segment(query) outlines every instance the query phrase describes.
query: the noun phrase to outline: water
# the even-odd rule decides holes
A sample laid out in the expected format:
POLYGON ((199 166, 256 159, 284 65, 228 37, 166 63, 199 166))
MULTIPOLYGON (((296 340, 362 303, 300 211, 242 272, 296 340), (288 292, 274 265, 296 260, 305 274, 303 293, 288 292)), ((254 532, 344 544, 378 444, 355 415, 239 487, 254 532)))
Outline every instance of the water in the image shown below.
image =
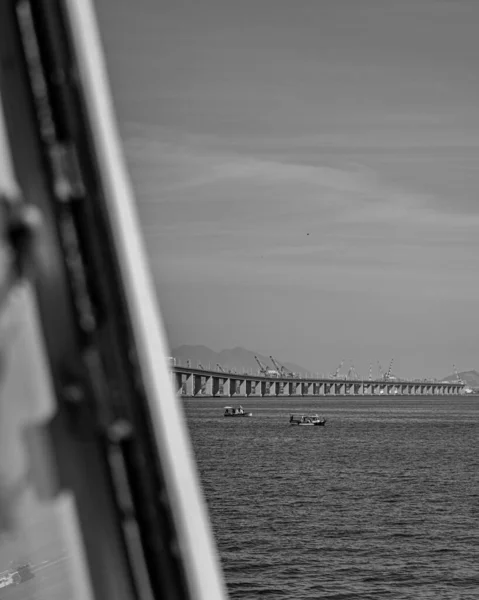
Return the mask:
POLYGON ((316 599, 479 599, 479 398, 398 398, 388 399, 363 398, 333 399, 241 399, 244 408, 253 411, 253 419, 223 419, 224 400, 184 400, 185 411, 231 599, 249 600, 260 598, 305 600, 316 599), (287 423, 290 412, 314 411, 328 418, 326 427, 292 427, 287 423))

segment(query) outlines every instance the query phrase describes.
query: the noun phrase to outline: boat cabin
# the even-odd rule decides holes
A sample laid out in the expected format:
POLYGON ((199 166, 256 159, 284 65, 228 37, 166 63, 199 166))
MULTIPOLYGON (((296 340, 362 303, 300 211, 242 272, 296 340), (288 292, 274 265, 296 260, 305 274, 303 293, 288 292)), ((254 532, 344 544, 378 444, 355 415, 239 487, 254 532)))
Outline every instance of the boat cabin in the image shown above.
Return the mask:
POLYGON ((291 414, 289 423, 295 425, 324 425, 325 419, 320 417, 316 414, 312 415, 298 414, 291 414))
POLYGON ((226 408, 225 406, 225 416, 237 415, 244 414, 244 410, 242 406, 236 407, 227 406, 226 408))

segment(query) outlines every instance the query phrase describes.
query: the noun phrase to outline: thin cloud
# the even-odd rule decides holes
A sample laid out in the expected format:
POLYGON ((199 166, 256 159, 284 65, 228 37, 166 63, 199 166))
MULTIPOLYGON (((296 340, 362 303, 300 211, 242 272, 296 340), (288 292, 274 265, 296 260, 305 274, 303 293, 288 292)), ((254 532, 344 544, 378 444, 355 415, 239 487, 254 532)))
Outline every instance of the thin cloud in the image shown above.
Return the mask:
POLYGON ((139 166, 140 173, 147 172, 149 190, 147 200, 154 203, 172 202, 179 203, 178 210, 185 221, 184 204, 202 204, 206 212, 215 210, 214 203, 246 203, 254 198, 258 208, 262 206, 272 211, 282 209, 291 218, 318 215, 326 211, 330 217, 341 223, 409 225, 415 229, 473 230, 479 225, 479 215, 452 214, 431 195, 401 189, 381 179, 371 168, 362 168, 357 163, 353 169, 337 168, 321 165, 312 166, 263 159, 227 151, 219 152, 197 139, 189 146, 137 137, 126 141, 126 153, 132 163, 139 166))

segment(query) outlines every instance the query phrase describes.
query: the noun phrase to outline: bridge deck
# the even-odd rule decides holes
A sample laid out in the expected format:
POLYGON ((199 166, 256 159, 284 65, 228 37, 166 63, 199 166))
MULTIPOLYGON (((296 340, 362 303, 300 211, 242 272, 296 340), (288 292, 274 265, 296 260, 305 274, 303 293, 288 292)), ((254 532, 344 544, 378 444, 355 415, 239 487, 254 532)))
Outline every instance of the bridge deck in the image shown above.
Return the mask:
POLYGON ((322 396, 355 395, 456 395, 461 394, 465 385, 461 382, 440 382, 428 380, 418 381, 419 380, 377 379, 373 380, 355 379, 281 376, 243 374, 179 366, 169 366, 172 376, 176 393, 185 396, 199 396, 220 397, 243 396, 322 396))

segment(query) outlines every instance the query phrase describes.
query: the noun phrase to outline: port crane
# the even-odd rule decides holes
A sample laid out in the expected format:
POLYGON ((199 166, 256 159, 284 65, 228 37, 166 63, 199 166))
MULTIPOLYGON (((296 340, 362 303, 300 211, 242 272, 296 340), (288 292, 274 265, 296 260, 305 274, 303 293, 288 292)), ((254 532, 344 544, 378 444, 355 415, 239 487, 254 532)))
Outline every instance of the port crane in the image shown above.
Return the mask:
POLYGON ((330 376, 332 379, 337 379, 339 375, 339 373, 344 363, 344 359, 343 361, 342 359, 339 365, 333 375, 332 373, 330 376))
POLYGON ((359 378, 359 376, 356 371, 353 363, 351 361, 351 365, 348 371, 347 378, 347 379, 358 380, 359 378))
POLYGON ((271 376, 276 377, 281 375, 278 371, 271 369, 260 361, 256 355, 255 357, 254 357, 259 366, 260 373, 265 376, 271 376))
POLYGON ((217 362, 216 366, 219 371, 223 373, 225 373, 225 371, 222 366, 218 363, 217 362))
POLYGON ((384 376, 384 380, 388 381, 394 378, 391 376, 391 372, 394 359, 395 358, 392 358, 389 364, 388 370, 386 374, 384 376))
POLYGON ((275 360, 273 356, 269 356, 274 366, 277 370, 278 372, 281 376, 290 377, 299 377, 299 374, 291 371, 284 366, 279 363, 275 360))
POLYGON ((275 360, 273 356, 270 356, 270 359, 278 373, 283 376, 291 376, 292 374, 291 372, 287 371, 285 367, 281 365, 275 360))
POLYGON ((369 381, 372 381, 373 376, 372 373, 372 363, 370 363, 369 372, 369 378, 368 376, 369 381))
POLYGON ((456 377, 456 381, 459 383, 463 384, 464 382, 460 377, 456 366, 453 363, 453 370, 454 374, 456 377))

